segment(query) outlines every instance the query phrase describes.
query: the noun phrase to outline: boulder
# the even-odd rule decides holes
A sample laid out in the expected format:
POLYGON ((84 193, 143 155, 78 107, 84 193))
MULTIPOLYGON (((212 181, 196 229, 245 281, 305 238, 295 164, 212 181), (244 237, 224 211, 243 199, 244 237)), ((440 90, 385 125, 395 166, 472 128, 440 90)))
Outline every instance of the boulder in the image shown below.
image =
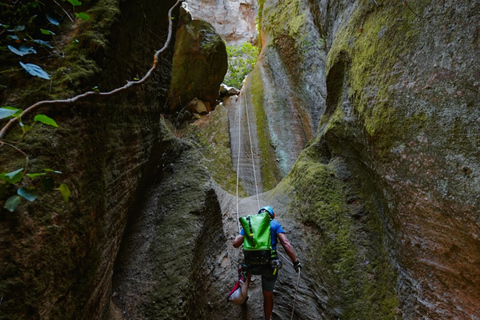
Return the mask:
POLYGON ((220 87, 220 97, 222 97, 236 95, 240 94, 240 90, 234 87, 230 87, 222 83, 220 87))
POLYGON ((210 23, 200 20, 193 20, 179 28, 176 34, 176 40, 174 52, 172 75, 172 79, 169 93, 170 109, 171 112, 179 111, 190 101, 195 98, 214 104, 219 95, 219 87, 226 73, 228 66, 226 48, 224 42, 216 32, 210 23))
POLYGON ((225 97, 227 95, 228 91, 228 89, 229 87, 223 83, 222 83, 220 87, 220 97, 225 97))
POLYGON ((186 110, 192 113, 202 114, 206 114, 210 111, 209 109, 211 108, 207 108, 211 105, 209 103, 205 103, 202 101, 196 98, 195 97, 189 104, 186 110))

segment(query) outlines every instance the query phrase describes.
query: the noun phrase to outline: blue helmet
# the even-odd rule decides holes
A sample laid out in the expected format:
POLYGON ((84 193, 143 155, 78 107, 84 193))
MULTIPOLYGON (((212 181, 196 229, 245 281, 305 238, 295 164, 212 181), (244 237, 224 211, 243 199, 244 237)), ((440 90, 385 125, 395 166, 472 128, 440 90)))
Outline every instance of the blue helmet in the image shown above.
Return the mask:
POLYGON ((275 218, 275 214, 272 207, 268 206, 265 206, 261 208, 258 213, 261 213, 265 211, 269 213, 271 219, 273 220, 275 218))

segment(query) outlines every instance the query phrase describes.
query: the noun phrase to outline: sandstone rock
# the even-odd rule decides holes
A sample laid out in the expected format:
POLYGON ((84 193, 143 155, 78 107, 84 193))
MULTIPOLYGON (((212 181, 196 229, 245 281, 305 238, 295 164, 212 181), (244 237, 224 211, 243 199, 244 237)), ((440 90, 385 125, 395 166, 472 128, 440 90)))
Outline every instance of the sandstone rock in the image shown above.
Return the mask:
POLYGON ((233 95, 238 95, 240 92, 241 91, 234 87, 229 87, 228 90, 227 94, 230 96, 233 95))
POLYGON ((202 101, 196 98, 195 98, 188 104, 187 109, 189 111, 192 113, 204 114, 208 113, 207 105, 202 101))
POLYGON ((257 37, 256 20, 258 9, 257 0, 251 0, 188 0, 188 5, 194 19, 200 19, 210 22, 221 37, 231 46, 236 45, 240 45, 245 42, 253 43, 257 37))
POLYGON ((240 94, 240 90, 234 87, 230 87, 222 83, 220 87, 220 97, 222 97, 236 95, 240 94))
POLYGON ((219 95, 219 87, 227 70, 227 57, 225 45, 220 37, 209 23, 201 20, 194 20, 180 27, 177 32, 173 62, 172 79, 169 93, 170 109, 171 112, 180 110, 190 101, 195 97, 203 101, 214 104, 219 95))
POLYGON ((220 97, 223 97, 227 95, 228 91, 228 86, 223 83, 222 83, 220 87, 220 97))

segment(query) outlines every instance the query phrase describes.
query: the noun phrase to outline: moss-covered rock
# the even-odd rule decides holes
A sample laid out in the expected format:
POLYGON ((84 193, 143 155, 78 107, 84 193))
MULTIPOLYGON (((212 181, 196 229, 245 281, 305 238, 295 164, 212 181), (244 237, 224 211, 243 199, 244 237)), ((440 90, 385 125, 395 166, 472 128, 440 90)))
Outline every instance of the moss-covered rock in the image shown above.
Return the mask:
MULTIPOLYGON (((217 105, 213 111, 197 120, 185 126, 186 127, 177 131, 177 135, 183 139, 188 141, 193 142, 195 148, 201 156, 201 162, 207 167, 210 174, 217 184, 231 194, 236 194, 237 180, 237 176, 233 166, 230 136, 229 131, 228 113, 225 106, 223 105, 217 105)), ((240 182, 239 185, 239 197, 247 196, 240 182)))
POLYGON ((320 125, 331 152, 349 158, 348 163, 358 162, 363 164, 377 190, 372 191, 380 204, 387 248, 399 275, 397 289, 404 317, 409 318, 472 318, 478 313, 471 301, 479 299, 479 273, 475 266, 480 260, 477 237, 472 235, 472 224, 478 226, 478 200, 473 200, 469 195, 478 193, 480 186, 477 179, 478 139, 471 139, 479 134, 477 125, 472 124, 480 115, 473 106, 478 83, 475 79, 479 66, 465 68, 478 46, 478 40, 470 35, 477 33, 479 28, 465 21, 473 19, 472 12, 478 12, 478 3, 471 1, 456 5, 444 6, 426 1, 398 4, 385 1, 358 1, 354 6, 334 7, 351 13, 339 19, 339 10, 326 17, 327 24, 334 25, 337 31, 329 37, 330 50, 327 61, 327 110, 320 125))
POLYGON ((178 29, 176 37, 172 78, 169 95, 170 107, 171 112, 182 110, 193 98, 197 98, 215 105, 215 101, 219 96, 219 89, 227 70, 228 64, 225 44, 219 35, 215 31, 210 23, 200 20, 193 20, 178 29))
MULTIPOLYGON (((357 319, 396 319, 396 307, 399 303, 395 291, 396 275, 387 255, 384 245, 381 217, 373 199, 367 192, 372 188, 362 178, 353 176, 349 170, 344 158, 340 157, 329 158, 323 143, 315 142, 302 153, 289 174, 281 183, 276 192, 286 192, 292 200, 288 205, 290 212, 294 213, 295 218, 302 226, 303 234, 298 236, 306 243, 301 259, 308 268, 306 277, 316 284, 311 290, 320 297, 325 294, 329 297, 320 303, 328 318, 357 319)), ((300 239, 294 238, 298 244, 300 239)))
MULTIPOLYGON (((118 96, 104 99, 94 98, 68 106, 46 107, 39 111, 55 119, 60 128, 36 125, 17 146, 29 155, 29 173, 41 172, 45 167, 61 171, 50 184, 57 188, 62 182, 67 184, 72 192, 69 203, 64 203, 58 191, 42 192, 37 200, 31 203, 24 201, 13 214, 3 209, 0 218, 1 273, 0 284, 1 305, 0 319, 100 319, 108 312, 113 264, 128 216, 129 208, 137 196, 137 188, 151 177, 156 168, 153 162, 161 156, 162 133, 158 125, 158 117, 165 102, 170 74, 172 50, 168 50, 161 56, 158 69, 146 85, 118 96)), ((87 9, 93 19, 61 36, 64 43, 72 43, 72 49, 67 51, 65 65, 70 66, 52 79, 53 96, 66 98, 72 93, 89 89, 96 85, 102 90, 113 88, 145 72, 151 67, 153 59, 152 49, 158 49, 159 36, 165 40, 168 27, 167 11, 176 1, 169 1, 161 5, 143 1, 139 3, 108 1, 99 1, 87 9), (74 78, 66 79, 78 71, 83 74, 74 78), (75 56, 76 51, 86 59, 75 56), (159 30, 154 35, 150 30, 159 30)), ((48 84, 36 86, 37 82, 17 82, 5 100, 11 105, 19 107, 49 97, 48 84)), ((24 164, 24 157, 12 148, 7 157, 1 152, 1 171, 24 164)), ((19 138, 19 129, 14 129, 6 138, 12 140, 19 138)), ((49 69, 57 66, 54 61, 49 69)), ((27 116, 25 123, 31 123, 27 116)))

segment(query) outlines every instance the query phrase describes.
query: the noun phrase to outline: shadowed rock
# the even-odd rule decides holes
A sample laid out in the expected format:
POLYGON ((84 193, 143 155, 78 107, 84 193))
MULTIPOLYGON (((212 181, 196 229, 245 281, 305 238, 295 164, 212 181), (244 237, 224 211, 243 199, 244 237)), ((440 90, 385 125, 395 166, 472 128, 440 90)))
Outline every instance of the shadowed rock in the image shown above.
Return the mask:
POLYGON ((187 105, 192 99, 196 98, 214 105, 216 100, 219 96, 219 88, 228 67, 226 50, 224 42, 209 23, 201 20, 193 20, 179 28, 176 35, 175 49, 173 61, 172 78, 169 95, 170 107, 170 112, 179 111, 187 105))

